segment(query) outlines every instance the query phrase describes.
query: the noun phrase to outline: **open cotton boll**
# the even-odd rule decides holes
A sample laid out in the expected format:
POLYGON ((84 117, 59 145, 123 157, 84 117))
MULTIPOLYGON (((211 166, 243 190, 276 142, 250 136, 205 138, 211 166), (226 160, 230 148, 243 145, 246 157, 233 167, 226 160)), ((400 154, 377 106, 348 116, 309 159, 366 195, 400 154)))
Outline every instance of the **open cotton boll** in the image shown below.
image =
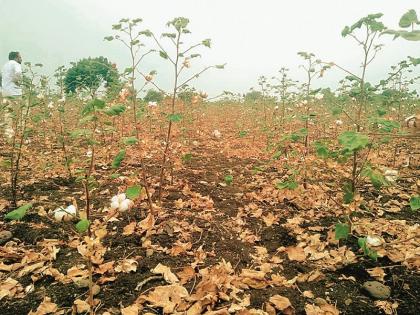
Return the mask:
POLYGON ((119 194, 117 195, 118 199, 118 200, 120 203, 126 199, 126 194, 124 193, 119 194))
POLYGON ((134 205, 133 201, 130 200, 130 199, 126 199, 122 201, 119 205, 119 211, 123 212, 128 210, 134 205))
POLYGON ((54 210, 54 219, 59 222, 63 221, 67 222, 72 220, 72 219, 76 217, 76 213, 77 211, 75 207, 76 206, 71 205, 66 208, 65 209, 61 207, 54 210))
POLYGON ((119 208, 120 204, 118 200, 113 200, 115 201, 111 201, 111 209, 114 210, 119 208))
POLYGON ((380 237, 376 236, 367 236, 366 238, 366 242, 370 245, 376 247, 374 246, 378 246, 382 245, 382 241, 380 237))

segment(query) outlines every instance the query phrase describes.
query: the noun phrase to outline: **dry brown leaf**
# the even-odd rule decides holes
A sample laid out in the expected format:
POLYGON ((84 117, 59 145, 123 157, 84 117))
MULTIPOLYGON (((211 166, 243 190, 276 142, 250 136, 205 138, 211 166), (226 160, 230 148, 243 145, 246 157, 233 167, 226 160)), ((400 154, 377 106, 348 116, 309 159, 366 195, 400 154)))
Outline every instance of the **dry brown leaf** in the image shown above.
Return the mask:
POLYGON ((121 309, 121 314, 124 315, 138 315, 140 311, 139 306, 134 304, 134 305, 129 306, 121 309))
POLYGON ((307 298, 313 299, 315 297, 312 291, 307 290, 303 292, 303 296, 307 298))
POLYGON ((75 305, 76 309, 76 311, 78 314, 85 313, 89 312, 90 308, 90 304, 85 301, 78 299, 76 299, 73 304, 75 305))
POLYGON ((301 247, 288 247, 286 250, 289 260, 303 262, 301 261, 305 261, 306 257, 306 253, 305 253, 303 248, 301 247))
POLYGON ((367 272, 374 278, 379 281, 384 282, 384 278, 386 275, 383 268, 377 267, 376 267, 372 269, 367 269, 367 272))
POLYGON ((186 315, 200 315, 201 313, 202 307, 202 303, 199 301, 195 303, 187 310, 186 315))
POLYGON ((144 298, 145 301, 149 302, 152 306, 157 307, 163 307, 163 313, 173 313, 176 308, 184 299, 189 297, 188 291, 182 286, 178 285, 169 285, 167 286, 161 286, 157 287, 151 292, 146 296, 142 296, 139 298, 144 298))
POLYGON ((23 297, 23 288, 20 283, 16 280, 10 277, 0 283, 0 300, 7 296, 8 297, 23 297))
POLYGON ((113 270, 115 261, 109 261, 111 262, 104 263, 98 266, 95 270, 96 273, 100 274, 104 274, 112 270, 113 270))
POLYGON ((38 307, 36 311, 34 312, 31 310, 28 315, 42 315, 54 313, 58 310, 56 309, 58 309, 56 304, 51 302, 51 300, 49 297, 45 297, 44 299, 38 307))
POLYGON ((153 228, 154 224, 155 224, 155 220, 153 215, 149 213, 147 217, 144 220, 140 221, 139 226, 142 232, 147 231, 153 228))
POLYGON ((177 273, 177 275, 180 279, 180 282, 182 285, 186 283, 190 280, 195 276, 195 272, 193 268, 190 266, 186 266, 183 270, 177 273))
POLYGON ((173 274, 169 267, 166 266, 159 263, 155 268, 150 271, 155 274, 162 274, 165 280, 166 281, 171 284, 174 284, 180 281, 179 280, 176 276, 177 275, 173 274))
POLYGON ((281 311, 282 311, 283 314, 289 314, 287 315, 295 314, 295 311, 293 307, 288 298, 280 295, 275 295, 271 297, 270 296, 269 302, 273 304, 275 308, 281 311))
POLYGON ((136 260, 132 259, 125 259, 121 261, 120 261, 116 267, 115 266, 115 271, 118 272, 122 272, 127 273, 132 272, 136 272, 138 263, 136 260))
POLYGON ((134 233, 137 223, 137 222, 134 221, 130 223, 123 228, 123 235, 130 235, 134 233))

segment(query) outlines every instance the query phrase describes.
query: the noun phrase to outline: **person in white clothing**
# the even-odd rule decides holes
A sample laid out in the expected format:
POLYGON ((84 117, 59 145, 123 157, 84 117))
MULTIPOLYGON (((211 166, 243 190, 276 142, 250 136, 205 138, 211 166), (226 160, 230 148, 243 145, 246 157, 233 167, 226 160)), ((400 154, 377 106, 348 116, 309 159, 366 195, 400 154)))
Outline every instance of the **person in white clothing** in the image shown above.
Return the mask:
POLYGON ((21 80, 22 78, 22 69, 21 65, 22 59, 20 53, 14 51, 9 53, 9 60, 3 67, 2 71, 1 90, 3 98, 3 104, 5 128, 4 133, 7 138, 11 138, 14 134, 13 125, 13 113, 16 109, 16 107, 22 96, 21 80))
POLYGON ((9 52, 9 60, 4 66, 2 70, 2 91, 3 97, 18 97, 22 95, 22 89, 20 86, 20 81, 22 77, 22 69, 21 64, 22 60, 21 56, 19 52, 9 52))

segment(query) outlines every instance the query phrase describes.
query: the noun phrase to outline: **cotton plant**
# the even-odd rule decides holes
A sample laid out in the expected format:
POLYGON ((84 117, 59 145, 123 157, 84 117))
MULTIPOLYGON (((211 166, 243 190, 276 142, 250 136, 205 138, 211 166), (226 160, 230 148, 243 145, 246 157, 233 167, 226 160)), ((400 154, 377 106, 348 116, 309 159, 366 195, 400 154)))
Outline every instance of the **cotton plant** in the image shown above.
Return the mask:
POLYGON ((131 209, 134 205, 134 203, 131 199, 127 198, 127 197, 125 193, 121 193, 116 195, 111 198, 111 204, 110 206, 112 210, 117 210, 121 212, 124 212, 131 209))

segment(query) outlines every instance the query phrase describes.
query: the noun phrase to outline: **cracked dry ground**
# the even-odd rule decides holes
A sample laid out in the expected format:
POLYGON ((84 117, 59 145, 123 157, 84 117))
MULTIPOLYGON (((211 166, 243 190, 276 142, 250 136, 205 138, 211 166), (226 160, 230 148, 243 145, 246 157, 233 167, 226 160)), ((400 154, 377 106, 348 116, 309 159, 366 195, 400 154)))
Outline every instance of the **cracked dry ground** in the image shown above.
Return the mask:
MULTIPOLYGON (((376 262, 363 257, 358 250, 357 239, 352 238, 339 244, 332 237, 333 229, 342 213, 334 210, 331 204, 306 207, 304 192, 277 191, 272 184, 286 173, 284 169, 255 158, 227 157, 214 143, 206 147, 195 148, 192 159, 176 170, 173 181, 166 192, 163 206, 153 220, 147 214, 145 203, 138 202, 135 208, 111 219, 108 212, 95 213, 96 221, 93 226, 100 231, 103 250, 95 265, 94 280, 99 286, 96 314, 127 314, 134 309, 141 313, 214 314, 254 314, 277 313, 269 299, 277 295, 288 298, 292 306, 283 310, 287 314, 334 314, 339 311, 344 314, 385 314, 362 289, 363 281, 381 278, 391 289, 390 302, 398 304, 398 314, 419 314, 420 274, 385 256, 376 262), (184 287, 189 295, 173 308, 152 302, 151 294, 158 287, 168 286, 168 280, 151 272, 159 264, 169 267, 179 280, 178 285, 184 287), (233 175, 233 183, 229 186, 222 180, 227 173, 233 175)), ((20 222, 4 224, 13 234, 13 240, 1 248, 0 270, 3 280, 11 278, 17 281, 0 301, 1 314, 26 314, 37 309, 47 296, 57 305, 58 312, 69 314, 78 310, 73 302, 87 299, 86 284, 82 281, 86 274, 86 262, 76 248, 82 243, 71 223, 55 223, 43 210, 52 201, 41 197, 48 194, 54 202, 80 190, 76 183, 58 178, 36 183, 22 189, 28 198, 32 198, 36 209, 20 222)), ((394 219, 392 212, 387 218, 375 218, 363 213, 355 219, 362 227, 376 219, 382 227, 394 219)), ((106 206, 109 198, 105 192, 117 192, 117 183, 112 183, 97 193, 97 208, 106 206)), ((402 230, 411 229, 419 220, 408 213, 396 216, 402 230)), ((397 233, 388 234, 391 241, 399 240, 397 233)))

